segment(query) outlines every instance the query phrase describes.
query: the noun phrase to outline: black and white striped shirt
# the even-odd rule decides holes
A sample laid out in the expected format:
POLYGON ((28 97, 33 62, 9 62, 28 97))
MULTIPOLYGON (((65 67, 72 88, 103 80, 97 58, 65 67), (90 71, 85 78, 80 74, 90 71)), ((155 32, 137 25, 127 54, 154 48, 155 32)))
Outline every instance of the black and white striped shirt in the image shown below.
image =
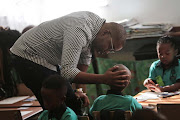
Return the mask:
POLYGON ((18 39, 10 50, 14 54, 21 57, 32 61, 43 66, 48 68, 52 70, 56 70, 55 65, 61 65, 61 75, 67 79, 71 80, 81 71, 77 67, 77 63, 82 64, 89 65, 92 55, 90 49, 90 45, 95 38, 98 32, 102 26, 105 21, 106 20, 101 18, 93 13, 85 11, 77 12, 49 21, 44 22, 37 26, 31 29, 25 33, 18 39))

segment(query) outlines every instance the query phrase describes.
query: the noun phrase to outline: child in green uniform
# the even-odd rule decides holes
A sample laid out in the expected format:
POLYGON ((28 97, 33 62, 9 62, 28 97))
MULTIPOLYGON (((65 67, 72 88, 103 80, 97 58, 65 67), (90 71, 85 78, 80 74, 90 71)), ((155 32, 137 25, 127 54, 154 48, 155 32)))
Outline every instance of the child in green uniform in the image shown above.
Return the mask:
POLYGON ((176 45, 175 41, 172 37, 168 36, 162 36, 157 42, 157 52, 159 60, 156 61, 152 63, 152 64, 149 71, 149 76, 144 82, 144 86, 153 91, 158 92, 170 92, 177 91, 179 88, 180 90, 180 60, 176 58, 176 56, 178 53, 178 49, 176 45))
POLYGON ((92 117, 92 113, 93 111, 110 110, 115 110, 120 109, 126 111, 130 110, 132 112, 136 110, 137 109, 142 109, 142 108, 141 104, 138 103, 136 99, 129 95, 123 95, 122 92, 128 85, 129 84, 131 77, 131 73, 129 69, 125 66, 121 64, 118 64, 119 68, 118 70, 124 70, 127 72, 123 75, 127 75, 129 76, 128 78, 129 82, 128 82, 120 87, 112 86, 110 86, 110 90, 107 91, 107 95, 102 95, 95 99, 95 100, 89 111, 89 112, 92 117))
POLYGON ((77 116, 72 109, 66 106, 64 102, 66 98, 67 89, 66 84, 66 80, 65 80, 59 75, 52 75, 44 81, 41 90, 41 92, 44 104, 46 111, 45 109, 39 117, 38 120, 76 120, 78 119, 77 116))

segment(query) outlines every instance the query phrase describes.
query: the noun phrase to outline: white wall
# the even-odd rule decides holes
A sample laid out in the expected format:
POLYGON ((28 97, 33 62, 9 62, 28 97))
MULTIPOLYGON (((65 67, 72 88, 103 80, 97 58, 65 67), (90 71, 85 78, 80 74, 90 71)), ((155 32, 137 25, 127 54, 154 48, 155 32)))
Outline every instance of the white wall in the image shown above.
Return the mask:
POLYGON ((116 21, 121 20, 127 18, 136 18, 139 22, 144 23, 159 23, 163 22, 166 23, 170 23, 176 26, 179 26, 180 24, 180 0, 110 0, 109 3, 110 4, 106 7, 102 8, 104 18, 107 18, 108 21, 116 21))
POLYGON ((0 6, 0 25, 4 26, 5 27, 9 26, 12 29, 16 29, 20 31, 26 26, 31 24, 36 25, 44 21, 56 18, 64 15, 69 13, 69 12, 86 10, 94 12, 104 18, 108 21, 117 21, 125 19, 135 18, 141 23, 170 23, 174 25, 175 26, 180 26, 180 0, 88 0, 63 0, 49 0, 0 0, 1 3, 3 3, 1 8, 0 6), (98 2, 102 2, 101 1, 109 2, 108 6, 98 7, 98 2))

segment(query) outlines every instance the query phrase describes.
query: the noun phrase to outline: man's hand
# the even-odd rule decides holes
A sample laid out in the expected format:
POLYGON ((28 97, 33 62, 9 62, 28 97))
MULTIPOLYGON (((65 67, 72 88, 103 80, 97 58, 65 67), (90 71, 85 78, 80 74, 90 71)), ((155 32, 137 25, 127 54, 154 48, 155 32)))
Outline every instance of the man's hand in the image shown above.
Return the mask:
POLYGON ((83 107, 85 107, 89 106, 90 103, 87 95, 85 95, 87 94, 82 92, 84 91, 76 91, 75 94, 77 97, 78 98, 82 100, 83 102, 83 107))
POLYGON ((111 85, 119 87, 124 86, 127 84, 129 84, 130 75, 129 77, 129 75, 125 75, 125 73, 128 71, 124 70, 120 70, 116 71, 118 68, 118 66, 114 66, 114 67, 108 69, 105 73, 103 79, 104 84, 111 85))

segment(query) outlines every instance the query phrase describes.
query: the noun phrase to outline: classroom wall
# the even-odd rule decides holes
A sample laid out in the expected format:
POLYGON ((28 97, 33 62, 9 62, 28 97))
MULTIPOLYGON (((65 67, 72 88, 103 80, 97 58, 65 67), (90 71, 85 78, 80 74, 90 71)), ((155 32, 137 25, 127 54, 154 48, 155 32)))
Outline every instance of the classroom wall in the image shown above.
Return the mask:
POLYGON ((5 26, 3 27, 9 26, 10 28, 19 30, 21 32, 23 28, 30 24, 37 25, 44 21, 50 20, 67 14, 71 12, 78 11, 91 11, 110 21, 117 21, 125 19, 135 18, 141 23, 171 23, 175 26, 179 26, 180 24, 180 11, 179 7, 180 3, 180 0, 93 0, 84 2, 84 0, 75 0, 77 1, 71 0, 62 1, 56 0, 51 1, 47 0, 39 0, 33 1, 25 0, 27 1, 21 0, 6 0, 8 1, 3 1, 2 7, 0 9, 0 25, 5 26), (109 4, 105 5, 101 5, 97 4, 102 2, 104 1, 109 4))
POLYGON ((122 20, 128 18, 135 18, 141 23, 162 23, 160 22, 166 23, 170 23, 176 26, 179 26, 180 24, 180 11, 179 7, 180 3, 180 0, 109 0, 109 5, 105 7, 102 8, 102 15, 105 19, 106 17, 108 21, 115 21, 122 20))

